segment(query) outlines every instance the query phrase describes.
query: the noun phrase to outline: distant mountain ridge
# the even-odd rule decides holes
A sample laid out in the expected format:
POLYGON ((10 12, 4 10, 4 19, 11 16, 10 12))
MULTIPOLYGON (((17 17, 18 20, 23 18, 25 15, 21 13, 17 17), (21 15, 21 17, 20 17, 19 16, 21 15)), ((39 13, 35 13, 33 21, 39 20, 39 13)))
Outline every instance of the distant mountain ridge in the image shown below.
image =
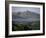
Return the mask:
POLYGON ((40 20, 40 14, 35 13, 33 12, 27 11, 25 12, 21 13, 23 12, 12 13, 12 20, 14 24, 17 23, 28 23, 38 21, 40 20))
POLYGON ((12 17, 15 18, 26 18, 24 19, 29 18, 40 18, 40 14, 34 13, 35 12, 25 11, 27 12, 22 12, 12 13, 12 17))

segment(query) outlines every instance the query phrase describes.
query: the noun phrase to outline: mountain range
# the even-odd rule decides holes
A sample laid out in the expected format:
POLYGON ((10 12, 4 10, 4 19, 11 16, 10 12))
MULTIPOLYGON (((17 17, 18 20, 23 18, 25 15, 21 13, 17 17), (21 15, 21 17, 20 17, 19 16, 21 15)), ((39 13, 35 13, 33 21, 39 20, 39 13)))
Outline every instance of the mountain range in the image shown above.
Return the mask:
POLYGON ((29 18, 39 18, 40 16, 41 15, 33 12, 27 11, 26 12, 22 12, 12 13, 12 17, 15 18, 20 18, 24 19, 29 18))
POLYGON ((25 11, 27 12, 22 12, 12 13, 12 19, 13 23, 22 23, 29 22, 27 23, 34 21, 39 21, 40 19, 40 14, 34 13, 35 12, 25 11))

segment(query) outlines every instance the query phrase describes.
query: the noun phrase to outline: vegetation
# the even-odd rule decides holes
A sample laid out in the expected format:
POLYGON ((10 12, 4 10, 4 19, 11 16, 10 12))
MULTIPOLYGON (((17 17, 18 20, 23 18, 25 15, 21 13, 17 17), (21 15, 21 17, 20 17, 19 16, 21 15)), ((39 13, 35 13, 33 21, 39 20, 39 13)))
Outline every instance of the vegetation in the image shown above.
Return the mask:
POLYGON ((12 22, 12 31, 18 31, 29 30, 40 30, 40 21, 34 21, 36 22, 25 23, 26 24, 20 23, 13 24, 12 22))
POLYGON ((40 30, 40 14, 33 12, 32 12, 28 10, 26 11, 20 12, 22 11, 14 13, 12 15, 12 22, 13 20, 12 25, 12 31, 17 31, 30 30, 40 30), (33 21, 33 22, 32 23, 32 21, 33 21), (20 22, 21 22, 21 23, 20 24, 20 22))

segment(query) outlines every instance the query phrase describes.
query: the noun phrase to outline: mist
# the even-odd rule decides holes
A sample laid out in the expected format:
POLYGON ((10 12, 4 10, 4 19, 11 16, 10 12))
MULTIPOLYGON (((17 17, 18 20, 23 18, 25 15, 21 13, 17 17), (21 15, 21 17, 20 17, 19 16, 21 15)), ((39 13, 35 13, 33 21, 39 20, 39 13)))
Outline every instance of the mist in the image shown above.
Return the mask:
POLYGON ((40 14, 40 8, 30 7, 12 7, 12 12, 15 13, 19 12, 23 13, 25 10, 25 12, 28 11, 33 12, 39 14, 40 14))

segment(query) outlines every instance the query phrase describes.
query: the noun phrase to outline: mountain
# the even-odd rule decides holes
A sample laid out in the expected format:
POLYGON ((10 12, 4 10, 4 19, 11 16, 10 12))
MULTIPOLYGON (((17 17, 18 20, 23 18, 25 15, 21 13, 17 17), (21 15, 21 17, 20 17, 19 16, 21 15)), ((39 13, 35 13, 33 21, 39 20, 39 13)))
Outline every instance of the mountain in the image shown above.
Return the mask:
POLYGON ((12 21, 14 24, 17 23, 24 23, 25 24, 37 21, 41 20, 40 19, 40 14, 35 13, 33 12, 27 11, 25 12, 21 12, 13 13, 12 16, 12 21))
POLYGON ((20 12, 14 13, 12 15, 13 19, 18 18, 26 19, 29 18, 40 18, 40 14, 39 14, 33 12, 28 11, 24 12, 20 12))

